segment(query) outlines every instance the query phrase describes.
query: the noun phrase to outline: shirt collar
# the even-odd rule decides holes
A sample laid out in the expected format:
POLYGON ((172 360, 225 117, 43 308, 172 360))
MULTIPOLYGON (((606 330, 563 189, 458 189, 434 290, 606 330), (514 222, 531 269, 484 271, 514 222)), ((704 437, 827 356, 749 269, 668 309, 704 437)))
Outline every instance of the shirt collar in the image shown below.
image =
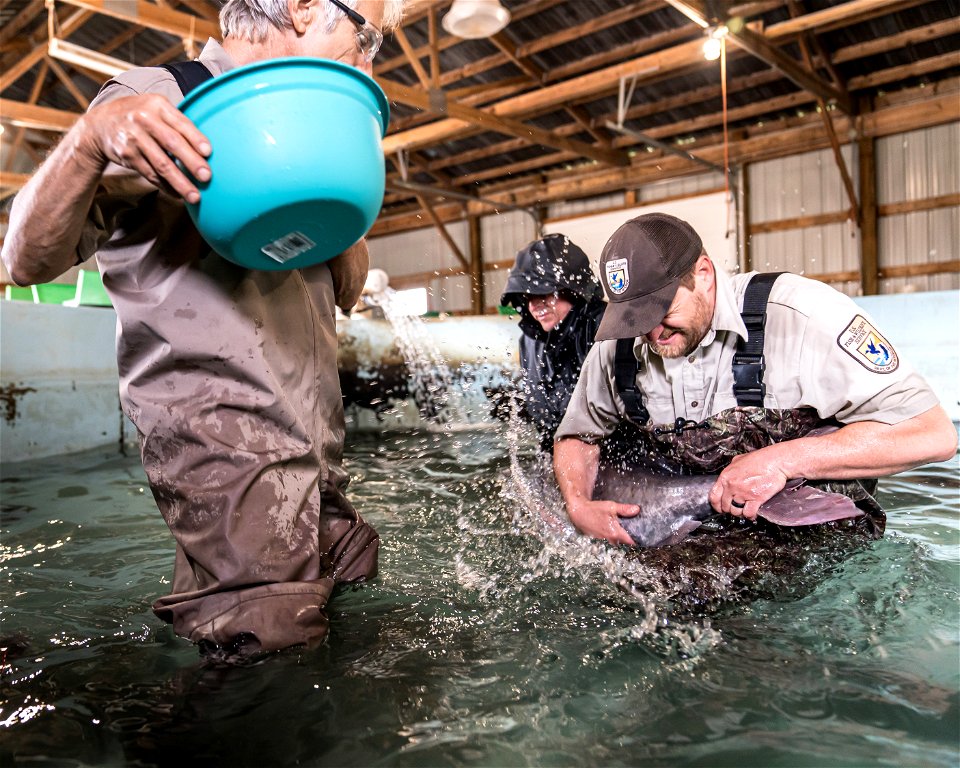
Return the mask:
POLYGON ((210 37, 202 50, 199 59, 211 72, 212 75, 217 76, 237 67, 237 65, 230 56, 223 48, 219 42, 210 37))
POLYGON ((711 331, 704 340, 704 344, 721 331, 731 331, 736 333, 746 340, 748 333, 740 312, 740 308, 731 277, 720 267, 714 264, 715 269, 716 297, 716 303, 711 331))

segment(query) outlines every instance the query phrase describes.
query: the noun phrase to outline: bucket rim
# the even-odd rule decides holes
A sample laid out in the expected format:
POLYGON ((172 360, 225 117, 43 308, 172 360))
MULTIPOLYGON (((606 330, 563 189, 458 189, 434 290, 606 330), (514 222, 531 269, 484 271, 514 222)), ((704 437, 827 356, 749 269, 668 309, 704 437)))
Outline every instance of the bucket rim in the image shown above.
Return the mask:
POLYGON ((389 103, 383 90, 374 79, 355 67, 335 60, 315 57, 295 56, 262 60, 237 67, 208 80, 190 92, 178 105, 178 109, 183 112, 213 89, 222 87, 226 83, 257 71, 294 66, 305 68, 317 68, 333 70, 354 78, 369 89, 380 107, 381 138, 385 137, 390 117, 389 103))

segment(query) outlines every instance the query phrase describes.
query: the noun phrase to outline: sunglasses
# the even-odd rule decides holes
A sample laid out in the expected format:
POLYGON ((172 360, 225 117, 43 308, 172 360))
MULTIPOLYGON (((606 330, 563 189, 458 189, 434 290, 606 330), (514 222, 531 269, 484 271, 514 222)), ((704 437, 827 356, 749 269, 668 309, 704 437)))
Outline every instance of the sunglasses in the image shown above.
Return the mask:
POLYGON ((383 41, 383 34, 379 29, 365 19, 362 15, 339 0, 330 0, 334 5, 345 13, 350 20, 357 26, 356 37, 358 48, 366 62, 371 62, 378 52, 383 41))

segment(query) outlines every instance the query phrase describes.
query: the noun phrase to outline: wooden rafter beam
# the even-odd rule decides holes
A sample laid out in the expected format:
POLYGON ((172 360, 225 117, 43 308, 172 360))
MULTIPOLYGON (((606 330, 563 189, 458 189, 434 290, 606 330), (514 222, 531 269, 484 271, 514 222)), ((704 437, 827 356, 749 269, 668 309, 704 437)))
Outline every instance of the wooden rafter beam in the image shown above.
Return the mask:
POLYGON ((540 36, 535 39, 516 47, 516 55, 521 58, 526 58, 541 51, 556 47, 632 20, 660 9, 663 5, 663 0, 637 0, 626 3, 612 11, 547 35, 540 36))
POLYGON ((668 4, 704 28, 713 26, 719 22, 726 22, 728 26, 726 39, 778 70, 795 84, 827 102, 835 102, 847 114, 853 114, 853 107, 848 95, 820 78, 816 73, 805 68, 798 62, 779 49, 763 35, 745 26, 741 19, 716 19, 710 17, 702 0, 666 0, 668 4))
MULTIPOLYGON (((648 158, 638 159, 627 169, 609 170, 595 166, 560 173, 556 172, 519 180, 510 186, 501 185, 499 191, 487 186, 484 191, 487 201, 502 201, 521 206, 540 205, 546 202, 591 196, 667 178, 676 178, 697 171, 694 165, 679 158, 653 155, 648 158)), ((952 87, 942 93, 930 94, 928 89, 913 89, 914 100, 899 102, 859 117, 864 137, 879 137, 960 120, 959 82, 953 81, 952 87)), ((782 127, 765 126, 761 132, 736 139, 730 145, 730 162, 753 162, 823 148, 827 143, 817 115, 808 115, 782 127)), ((423 223, 413 212, 395 217, 385 211, 374 226, 371 237, 421 227, 423 223)), ((700 156, 717 163, 723 162, 722 142, 718 136, 712 144, 698 149, 700 156)), ((460 206, 438 206, 435 211, 442 220, 449 221, 464 217, 460 206)), ((851 119, 841 115, 836 126, 840 135, 847 135, 852 125, 851 119)))
MULTIPOLYGON (((621 166, 629 164, 629 158, 617 152, 559 136, 554 133, 524 123, 518 120, 497 115, 491 112, 472 108, 447 100, 443 110, 457 121, 480 128, 526 139, 531 142, 565 150, 608 165, 621 166)), ((427 92, 401 84, 380 79, 380 84, 388 98, 421 109, 435 111, 439 107, 427 92)), ((389 135, 384 141, 385 153, 410 148, 398 146, 388 149, 389 135)))
POLYGON ((854 24, 921 4, 928 0, 847 0, 847 1, 776 24, 767 29, 765 33, 768 39, 785 41, 805 32, 815 31, 821 34, 835 29, 854 24))
MULTIPOLYGON (((704 65, 700 39, 695 39, 618 64, 581 75, 562 82, 504 100, 488 109, 495 114, 516 116, 533 114, 551 109, 573 101, 600 96, 615 89, 621 77, 630 77, 641 74, 640 81, 666 73, 677 74, 690 67, 704 65)), ((849 0, 844 3, 807 14, 795 20, 790 20, 773 25, 765 31, 765 38, 772 44, 791 39, 805 31, 820 28, 821 24, 833 28, 858 22, 906 6, 917 4, 921 0, 849 0)), ((441 120, 428 125, 389 135, 385 140, 385 146, 392 148, 420 148, 471 132, 474 128, 467 122, 455 120, 441 120)))
MULTIPOLYGON (((564 0, 532 0, 519 8, 511 9, 511 20, 515 22, 543 11, 558 4, 564 0)), ((409 9, 404 21, 404 26, 414 23, 425 16, 431 8, 438 8, 450 4, 451 0, 439 0, 435 2, 424 0, 415 11, 409 9)), ((380 76, 407 64, 405 54, 381 61, 375 67, 375 75, 380 76)), ((444 35, 437 40, 437 51, 442 51, 462 43, 463 39, 450 35, 444 35)), ((418 58, 423 58, 429 54, 428 46, 423 46, 415 51, 418 58)), ((499 63, 492 63, 486 68, 490 68, 506 62, 504 58, 499 58, 499 63)), ((414 5, 419 5, 415 0, 414 5)), ((502 57, 502 53, 496 56, 502 57)))
MULTIPOLYGON (((839 140, 827 105, 822 97, 818 97, 818 107, 828 135, 835 160, 850 202, 850 216, 859 225, 862 219, 861 210, 854 184, 842 153, 839 140)), ((817 38, 811 31, 800 36, 799 46, 808 70, 814 70, 813 54, 810 49, 811 45, 817 46, 817 38)), ((789 5, 791 16, 796 17, 803 15, 801 0, 789 0, 789 5)), ((835 79, 838 88, 849 98, 846 88, 839 80, 838 76, 830 65, 830 70, 835 79)), ((822 51, 822 58, 829 64, 826 53, 822 51)))
POLYGON ((438 44, 438 20, 435 8, 431 8, 428 13, 428 38, 430 51, 429 58, 431 73, 431 87, 438 89, 441 87, 440 79, 441 75, 440 54, 438 44))
POLYGON ((408 60, 409 63, 422 87, 428 90, 432 87, 431 80, 416 54, 405 33, 401 27, 393 31, 396 38, 408 60))
POLYGON ((0 98, 0 114, 4 121, 15 125, 37 130, 66 132, 81 115, 76 113, 0 98))
MULTIPOLYGON (((720 87, 712 85, 632 107, 627 113, 627 120, 668 112, 678 107, 717 99, 720 94, 720 87)), ((745 105, 732 111, 729 118, 735 121, 742 121, 781 111, 792 110, 814 102, 815 98, 803 90, 773 100, 745 105)), ((452 165, 463 165, 489 157, 514 151, 523 145, 520 140, 514 139, 451 156, 441 158, 428 162, 428 171, 438 170, 452 165)), ((956 54, 925 60, 909 66, 911 71, 905 72, 901 66, 875 72, 867 76, 872 84, 881 84, 932 71, 940 70, 956 65, 956 54)), ((672 136, 685 135, 721 124, 722 114, 718 112, 705 114, 695 119, 676 124, 649 129, 649 135, 664 139, 672 136)), ((731 93, 763 86, 779 76, 775 71, 768 69, 732 80, 728 87, 731 93)), ((471 183, 497 177, 491 172, 458 176, 458 182, 471 183)), ((837 56, 851 61, 859 46, 854 45, 837 51, 837 56)), ((900 46, 898 35, 890 37, 886 47, 872 52, 884 52, 900 46)), ((559 135, 569 135, 578 130, 574 124, 568 124, 555 129, 559 135)), ((565 156, 556 155, 541 157, 540 165, 566 160, 565 156)), ((866 86, 857 77, 849 84, 854 91, 866 86)), ((596 119, 603 120, 614 120, 616 115, 609 112, 596 119)), ((627 140, 617 140, 614 146, 627 147, 632 143, 627 140)), ((503 173, 518 172, 518 168, 508 166, 503 168, 503 173)), ((950 26, 941 26, 938 31, 949 35, 950 26)), ((528 163, 524 166, 529 170, 535 166, 528 163)))
MULTIPOLYGON (((16 63, 0 74, 0 89, 5 89, 11 86, 46 56, 47 50, 47 31, 45 27, 31 37, 35 47, 16 63)), ((60 23, 60 30, 64 38, 68 36, 90 19, 92 14, 87 11, 77 11, 60 23)))
POLYGON ((906 47, 960 33, 960 16, 920 27, 916 27, 893 35, 862 41, 834 52, 831 59, 836 64, 885 53, 896 48, 906 47))
POLYGON ((31 0, 16 16, 5 23, 0 33, 0 44, 4 44, 11 40, 26 26, 35 20, 44 8, 44 0, 31 0))
MULTIPOLYGON (((491 42, 507 55, 510 60, 537 86, 545 80, 546 74, 540 66, 519 53, 513 42, 504 33, 500 32, 490 37, 491 42)), ((610 135, 594 125, 588 113, 583 108, 573 105, 568 105, 563 108, 580 126, 604 146, 610 146, 610 135)))
MULTIPOLYGON (((9 170, 13 168, 17 160, 20 148, 23 143, 27 133, 27 129, 21 126, 17 128, 15 135, 9 146, 4 170, 9 170)), ((41 63, 29 95, 28 103, 34 105, 36 104, 43 90, 49 69, 48 61, 45 58, 41 63)))
MULTIPOLYGON (((702 60, 700 41, 694 40, 665 51, 661 51, 575 78, 564 82, 501 101, 485 113, 501 116, 518 115, 557 107, 581 97, 598 94, 616 87, 621 77, 642 76, 661 71, 672 71, 693 61, 702 60)), ((399 134, 388 135, 384 141, 385 150, 392 151, 402 148, 421 148, 458 135, 473 127, 470 122, 455 118, 443 120, 399 134)))
POLYGON ((781 72, 795 84, 827 102, 836 103, 845 114, 852 115, 854 111, 849 95, 819 77, 769 42, 765 36, 754 31, 746 26, 738 31, 731 30, 727 37, 740 47, 781 72))
POLYGON ((65 4, 139 25, 154 30, 182 37, 192 37, 196 39, 211 37, 220 39, 219 25, 204 18, 156 5, 145 0, 125 0, 121 3, 114 0, 58 0, 65 4))
POLYGON ((78 104, 82 110, 86 110, 89 106, 89 100, 77 86, 56 60, 48 56, 46 61, 50 69, 78 104))

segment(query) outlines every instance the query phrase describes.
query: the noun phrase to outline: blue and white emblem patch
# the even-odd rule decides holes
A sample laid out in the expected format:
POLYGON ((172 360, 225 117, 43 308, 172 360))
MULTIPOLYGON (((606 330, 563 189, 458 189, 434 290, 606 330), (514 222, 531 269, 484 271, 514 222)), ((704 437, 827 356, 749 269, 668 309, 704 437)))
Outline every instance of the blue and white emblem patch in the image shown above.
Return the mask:
POLYGON ((629 286, 630 280, 626 258, 612 260, 606 263, 605 270, 607 284, 612 294, 617 295, 623 294, 629 286))
POLYGON ((887 339, 876 330, 867 319, 857 314, 838 338, 838 345, 862 365, 875 373, 890 373, 896 371, 899 366, 899 361, 897 353, 887 339))

